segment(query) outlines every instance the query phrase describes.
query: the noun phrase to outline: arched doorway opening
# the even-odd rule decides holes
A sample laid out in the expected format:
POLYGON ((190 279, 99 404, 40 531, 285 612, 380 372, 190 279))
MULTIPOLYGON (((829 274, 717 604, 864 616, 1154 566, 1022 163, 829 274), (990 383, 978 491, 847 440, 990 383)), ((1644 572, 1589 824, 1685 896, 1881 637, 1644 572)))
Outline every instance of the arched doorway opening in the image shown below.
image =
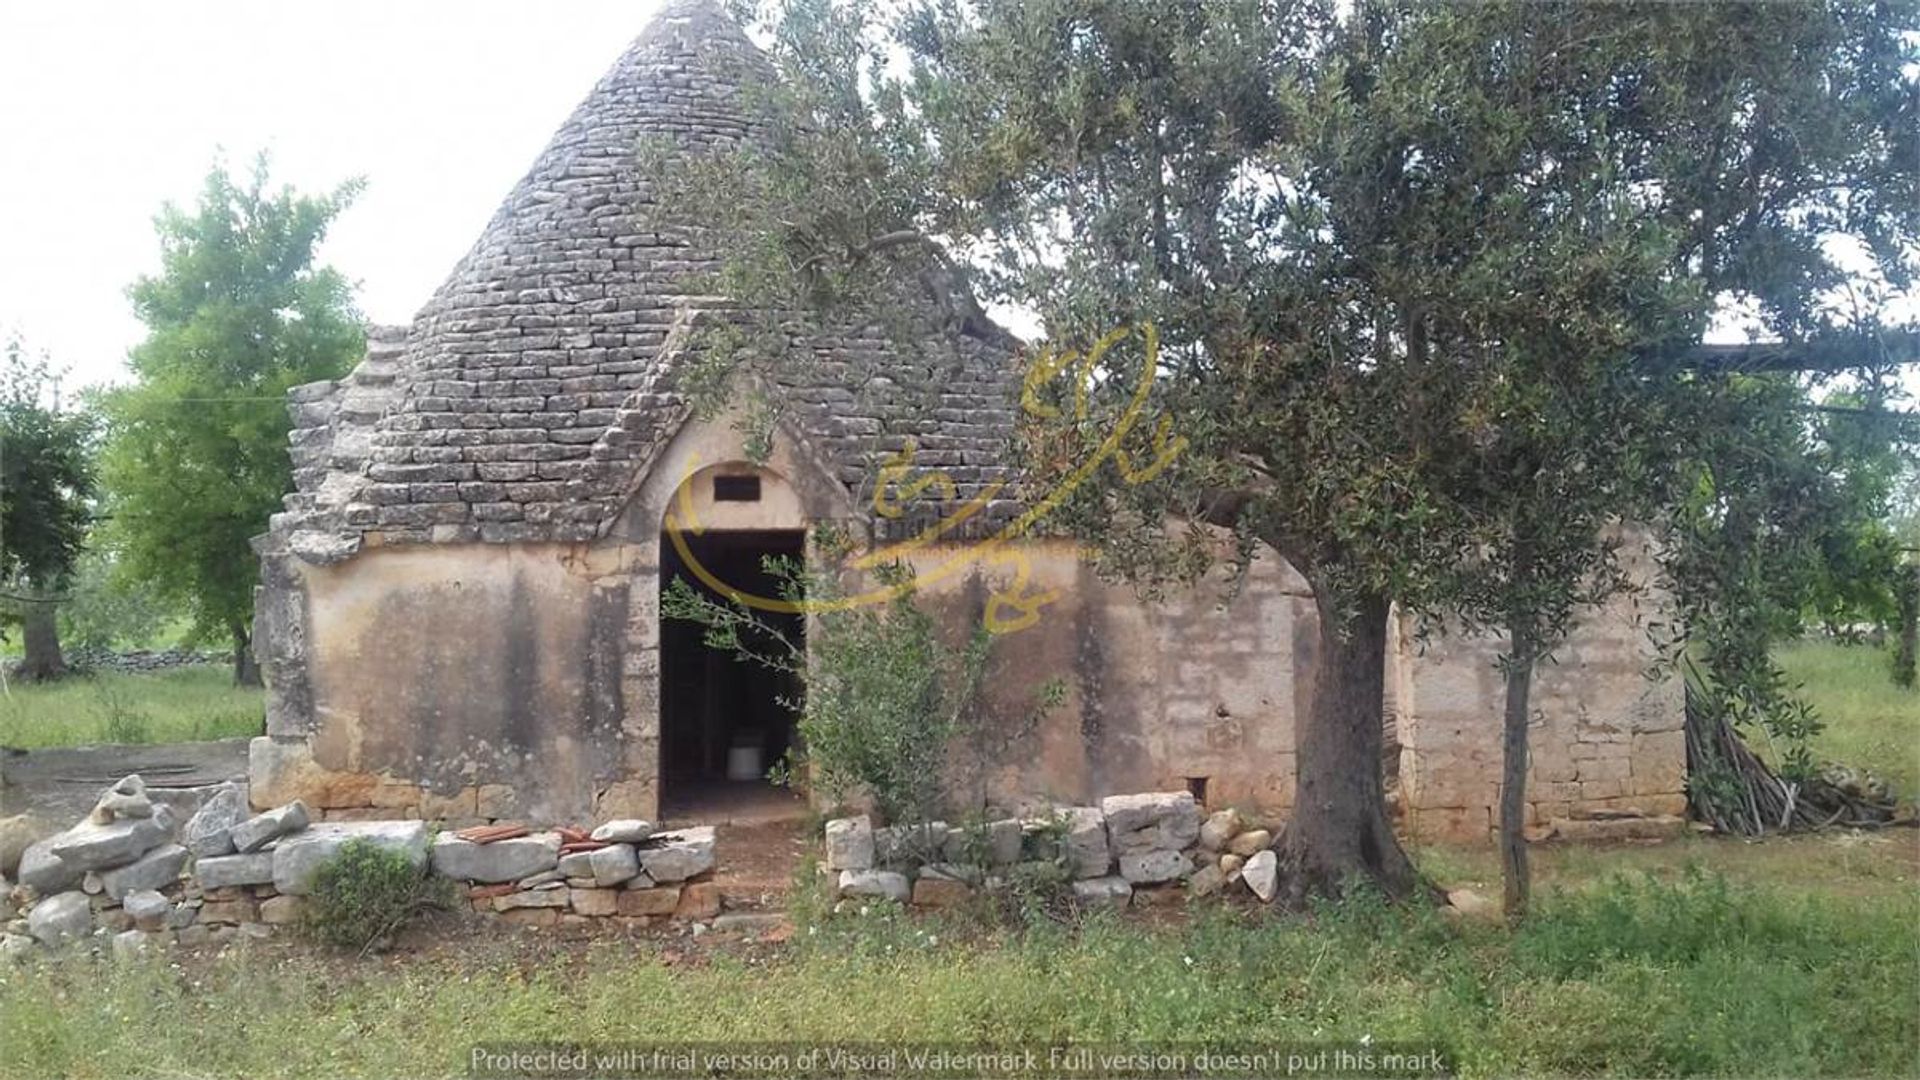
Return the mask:
MULTIPOLYGON (((659 626, 661 803, 663 817, 715 823, 793 816, 799 806, 798 796, 768 780, 768 774, 795 744, 796 711, 803 689, 798 677, 711 642, 704 625, 664 614, 659 626)), ((680 582, 711 602, 730 603, 729 592, 755 597, 780 598, 783 589, 769 562, 804 560, 805 536, 781 478, 766 470, 736 464, 707 470, 689 479, 678 504, 699 527, 687 528, 670 512, 661 537, 659 587, 663 594, 680 582)), ((762 628, 742 635, 755 653, 779 657, 804 648, 805 620, 799 613, 753 610, 762 628)))

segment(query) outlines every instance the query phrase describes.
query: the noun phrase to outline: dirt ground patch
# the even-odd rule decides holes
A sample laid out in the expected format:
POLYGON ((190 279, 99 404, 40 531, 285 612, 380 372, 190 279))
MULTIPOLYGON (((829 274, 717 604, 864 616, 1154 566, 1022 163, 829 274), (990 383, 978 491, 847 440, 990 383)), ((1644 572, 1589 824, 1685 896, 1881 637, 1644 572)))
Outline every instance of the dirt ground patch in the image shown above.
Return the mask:
POLYGON ((217 785, 231 780, 246 781, 248 738, 237 738, 202 742, 143 745, 115 745, 27 750, 0 748, 0 816, 27 812, 64 826, 89 813, 103 789, 130 773, 139 773, 153 792, 185 791, 217 785))

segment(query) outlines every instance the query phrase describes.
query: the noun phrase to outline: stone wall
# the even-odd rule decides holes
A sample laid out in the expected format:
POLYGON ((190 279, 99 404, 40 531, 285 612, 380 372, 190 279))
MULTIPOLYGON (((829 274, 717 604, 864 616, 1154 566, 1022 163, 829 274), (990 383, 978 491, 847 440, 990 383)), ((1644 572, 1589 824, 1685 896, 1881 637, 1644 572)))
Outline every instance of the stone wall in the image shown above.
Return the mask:
MULTIPOLYGON (((270 682, 267 735, 254 745, 251 778, 258 806, 302 798, 329 820, 415 816, 465 824, 506 819, 542 822, 659 816, 659 570, 662 525, 671 506, 715 470, 750 470, 763 478, 759 504, 693 503, 709 529, 801 529, 822 519, 860 524, 844 488, 790 432, 776 438, 773 458, 758 466, 743 461, 736 414, 689 422, 665 443, 613 530, 594 543, 451 543, 367 548, 344 560, 312 562, 282 550, 267 553, 257 625, 270 682)), ((956 747, 956 805, 1007 808, 1089 804, 1109 794, 1146 790, 1196 790, 1208 805, 1282 814, 1294 800, 1293 725, 1311 696, 1319 618, 1305 581, 1280 559, 1260 558, 1238 583, 1223 576, 1152 602, 1095 575, 1072 542, 1028 539, 994 548, 932 543, 912 550, 924 600, 956 633, 983 613, 1018 616, 1017 597, 1038 598, 1032 623, 996 638, 985 758, 956 747), (1031 725, 1035 693, 1051 679, 1065 680, 1066 700, 1031 725)), ((1625 601, 1580 629, 1536 682, 1543 723, 1535 732, 1534 815, 1540 821, 1600 812, 1670 813, 1681 804, 1684 765, 1678 686, 1648 680, 1644 629, 1625 601)), ((1476 840, 1487 834, 1496 800, 1502 694, 1491 641, 1450 636, 1425 639, 1396 626, 1388 676, 1388 770, 1397 777, 1409 824, 1426 836, 1476 840)))
POLYGON ((64 650, 64 658, 70 669, 124 673, 146 673, 195 666, 232 664, 232 654, 226 652, 189 650, 180 648, 160 649, 112 650, 77 647, 64 650))
POLYGON ((576 828, 537 832, 521 827, 466 834, 433 831, 425 820, 322 821, 300 800, 251 816, 245 791, 235 784, 218 788, 184 821, 169 803, 154 802, 136 774, 105 792, 86 821, 30 845, 19 860, 17 886, 0 873, 0 957, 15 958, 49 948, 100 939, 119 957, 166 945, 219 945, 239 937, 264 937, 301 918, 317 871, 350 841, 361 840, 403 855, 421 873, 435 873, 460 884, 460 903, 476 915, 516 926, 592 925, 646 926, 673 920, 712 920, 721 914, 721 892, 713 881, 716 836, 710 826, 657 831, 645 820, 605 822, 589 834, 576 828))
POLYGON ((1185 790, 1109 796, 1095 806, 1048 807, 1022 818, 1006 818, 958 828, 943 822, 875 828, 865 815, 827 822, 823 865, 842 905, 882 898, 929 908, 952 907, 980 894, 1006 893, 1020 887, 1067 893, 1081 906, 1154 906, 1243 891, 1265 903, 1275 897, 1278 883, 1273 831, 1229 808, 1210 814, 1185 790))
MULTIPOLYGON (((1683 688, 1679 679, 1653 676, 1658 657, 1649 637, 1647 620, 1662 618, 1659 594, 1621 597, 1585 617, 1573 636, 1536 670, 1532 694, 1534 720, 1529 730, 1528 823, 1541 831, 1573 819, 1600 817, 1661 817, 1685 815, 1686 764, 1683 688)), ((1485 837, 1497 826, 1504 688, 1496 663, 1500 640, 1454 634, 1417 642, 1406 636, 1396 661, 1407 673, 1413 692, 1397 733, 1403 745, 1400 773, 1408 826, 1418 835, 1452 839, 1485 837)), ((1643 545, 1629 549, 1630 567, 1643 581, 1651 575, 1651 562, 1643 545)))

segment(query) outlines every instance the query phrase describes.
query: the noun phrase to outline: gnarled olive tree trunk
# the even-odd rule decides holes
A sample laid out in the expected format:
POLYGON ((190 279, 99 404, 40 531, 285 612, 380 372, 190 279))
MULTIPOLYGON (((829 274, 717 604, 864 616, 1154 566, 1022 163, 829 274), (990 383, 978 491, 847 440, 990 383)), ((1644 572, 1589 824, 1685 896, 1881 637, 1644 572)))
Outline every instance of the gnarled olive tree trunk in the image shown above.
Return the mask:
POLYGON ((21 602, 24 656, 19 669, 19 678, 30 682, 55 680, 66 674, 67 670, 58 637, 57 606, 53 600, 43 597, 21 602))
POLYGON ((1370 881, 1392 898, 1430 898, 1431 894, 1398 841, 1387 815, 1381 771, 1382 722, 1389 602, 1385 596, 1366 596, 1344 611, 1324 589, 1315 588, 1319 627, 1319 650, 1310 708, 1295 730, 1297 783, 1293 814, 1276 847, 1286 897, 1295 903, 1309 895, 1339 896, 1354 880, 1370 881))

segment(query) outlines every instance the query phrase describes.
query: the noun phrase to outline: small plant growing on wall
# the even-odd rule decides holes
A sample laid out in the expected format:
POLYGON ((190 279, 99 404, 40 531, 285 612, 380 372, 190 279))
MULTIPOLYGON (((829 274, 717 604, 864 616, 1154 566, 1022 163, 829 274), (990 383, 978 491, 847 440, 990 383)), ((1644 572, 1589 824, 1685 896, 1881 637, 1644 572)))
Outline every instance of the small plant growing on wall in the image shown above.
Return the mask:
MULTIPOLYGON (((950 755, 956 739, 973 739, 982 729, 981 687, 988 669, 992 639, 979 617, 968 620, 961 641, 951 641, 934 615, 921 605, 910 567, 897 562, 872 568, 868 584, 888 589, 888 598, 872 603, 837 605, 847 594, 837 572, 848 550, 843 536, 825 528, 815 532, 816 570, 790 558, 770 558, 763 564, 780 585, 780 599, 797 605, 804 601, 810 617, 805 645, 790 640, 748 607, 700 592, 684 579, 673 580, 663 592, 662 615, 701 624, 708 645, 791 675, 803 690, 798 700, 781 700, 796 715, 800 745, 771 771, 776 782, 807 786, 830 800, 869 795, 882 818, 894 824, 925 822, 938 815, 951 783, 950 755)), ((1048 692, 1043 701, 1057 700, 1058 692, 1048 692)))
POLYGON ((317 869, 303 909, 303 928, 318 941, 364 954, 389 947, 396 933, 423 912, 451 908, 455 885, 445 878, 425 874, 401 853, 384 848, 362 838, 347 841, 336 855, 317 869))

